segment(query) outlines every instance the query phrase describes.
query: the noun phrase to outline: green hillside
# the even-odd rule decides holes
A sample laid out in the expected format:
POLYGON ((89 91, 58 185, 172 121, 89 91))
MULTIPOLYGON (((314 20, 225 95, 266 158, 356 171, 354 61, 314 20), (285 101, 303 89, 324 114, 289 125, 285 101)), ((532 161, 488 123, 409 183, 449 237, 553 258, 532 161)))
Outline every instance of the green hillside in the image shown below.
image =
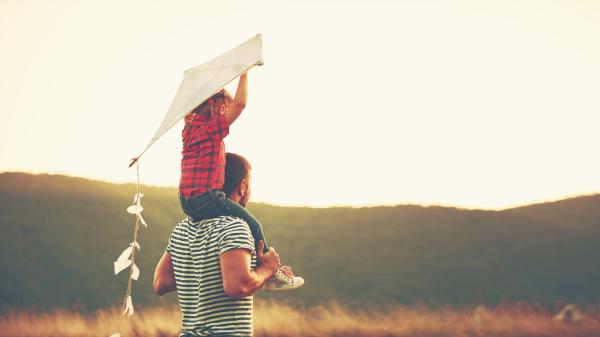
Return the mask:
MULTIPOLYGON (((308 282, 301 290, 291 293, 258 295, 277 299, 315 303, 334 298, 350 304, 369 302, 415 302, 442 303, 497 302, 503 300, 533 300, 550 303, 556 300, 579 302, 597 302, 600 297, 600 194, 500 211, 465 210, 443 207, 425 207, 410 205, 391 207, 321 209, 280 207, 254 203, 249 208, 263 222, 268 240, 279 251, 284 263, 291 265, 308 282)), ((126 283, 126 272, 114 277, 112 263, 131 240, 134 217, 125 212, 135 192, 135 185, 120 185, 63 176, 2 173, 0 177, 0 267, 4 272, 0 280, 0 308, 19 307, 72 307, 92 309, 120 304, 126 283)), ((162 299, 152 293, 151 284, 155 265, 163 251, 172 227, 183 215, 179 208, 176 188, 143 187, 144 216, 150 227, 141 229, 139 241, 142 248, 137 260, 142 273, 134 288, 134 299, 138 305, 163 301, 176 302, 173 294, 162 299)))

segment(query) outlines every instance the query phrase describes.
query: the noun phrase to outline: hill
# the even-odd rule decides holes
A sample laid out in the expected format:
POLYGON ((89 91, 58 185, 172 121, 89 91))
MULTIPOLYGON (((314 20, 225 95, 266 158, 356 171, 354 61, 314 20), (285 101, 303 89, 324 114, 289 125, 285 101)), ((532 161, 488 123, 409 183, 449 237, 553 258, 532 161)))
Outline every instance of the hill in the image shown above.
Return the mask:
MULTIPOLYGON (((431 303, 493 303, 503 300, 597 302, 600 294, 600 253, 597 248, 600 236, 600 194, 499 211, 469 210, 445 207, 425 207, 413 205, 361 208, 302 208, 252 204, 248 207, 263 222, 268 241, 279 250, 284 263, 289 264, 308 281, 304 288, 292 293, 258 295, 277 299, 315 303, 334 298, 350 304, 369 302, 410 303, 420 301, 431 303)), ((126 273, 113 276, 112 263, 130 240, 134 218, 125 212, 135 192, 133 184, 115 184, 57 175, 35 175, 20 173, 1 173, 0 179, 0 268, 6 272, 0 279, 0 308, 19 307, 74 307, 92 309, 120 305, 126 282, 126 273)), ((152 293, 151 288, 154 267, 164 249, 172 227, 184 216, 178 205, 176 189, 143 186, 144 216, 150 227, 140 231, 141 251, 138 262, 142 273, 134 288, 134 298, 138 303, 152 304, 160 301, 177 302, 174 294, 162 299, 152 293)))

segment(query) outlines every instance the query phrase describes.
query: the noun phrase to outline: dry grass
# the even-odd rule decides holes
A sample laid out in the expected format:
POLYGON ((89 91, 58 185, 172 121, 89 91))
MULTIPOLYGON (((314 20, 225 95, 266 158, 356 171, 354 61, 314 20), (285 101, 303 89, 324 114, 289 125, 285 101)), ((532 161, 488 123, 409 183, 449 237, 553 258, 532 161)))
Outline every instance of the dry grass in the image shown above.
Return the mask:
MULTIPOLYGON (((439 337, 493 337, 508 336, 585 337, 600 336, 600 317, 596 307, 591 306, 582 310, 583 320, 569 323, 553 319, 556 313, 532 304, 504 304, 493 307, 466 308, 461 309, 445 308, 432 309, 424 306, 397 306, 384 309, 351 310, 334 303, 324 306, 301 309, 287 305, 270 302, 258 302, 255 311, 255 337, 291 337, 358 336, 375 337, 408 336, 439 337)), ((13 337, 65 337, 110 336, 116 329, 120 316, 117 310, 108 310, 85 316, 71 311, 55 311, 46 313, 28 312, 10 312, 0 316, 0 336, 13 337)), ((124 337, 178 336, 180 324, 180 315, 177 307, 140 308, 133 317, 125 319, 120 331, 124 337)))

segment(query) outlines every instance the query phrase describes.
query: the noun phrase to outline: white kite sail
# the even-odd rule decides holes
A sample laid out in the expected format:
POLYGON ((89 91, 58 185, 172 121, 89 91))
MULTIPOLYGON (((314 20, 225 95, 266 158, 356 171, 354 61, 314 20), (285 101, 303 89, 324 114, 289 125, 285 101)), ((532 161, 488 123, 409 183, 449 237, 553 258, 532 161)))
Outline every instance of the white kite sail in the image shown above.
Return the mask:
POLYGON ((130 163, 130 167, 143 155, 150 146, 187 114, 206 100, 216 93, 227 84, 254 66, 263 64, 262 53, 262 36, 259 34, 235 48, 206 63, 190 69, 186 70, 181 84, 174 98, 168 111, 158 129, 144 150, 135 158, 130 163))

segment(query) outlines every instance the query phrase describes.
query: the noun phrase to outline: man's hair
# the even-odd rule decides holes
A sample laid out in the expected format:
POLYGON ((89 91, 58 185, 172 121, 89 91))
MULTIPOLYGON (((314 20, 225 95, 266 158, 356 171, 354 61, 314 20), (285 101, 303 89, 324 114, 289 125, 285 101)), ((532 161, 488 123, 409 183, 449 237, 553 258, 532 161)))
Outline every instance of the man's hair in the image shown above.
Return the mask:
POLYGON ((247 177, 251 167, 248 161, 243 157, 237 154, 231 153, 226 153, 225 179, 224 184, 222 189, 225 194, 229 196, 237 187, 243 179, 247 177))

